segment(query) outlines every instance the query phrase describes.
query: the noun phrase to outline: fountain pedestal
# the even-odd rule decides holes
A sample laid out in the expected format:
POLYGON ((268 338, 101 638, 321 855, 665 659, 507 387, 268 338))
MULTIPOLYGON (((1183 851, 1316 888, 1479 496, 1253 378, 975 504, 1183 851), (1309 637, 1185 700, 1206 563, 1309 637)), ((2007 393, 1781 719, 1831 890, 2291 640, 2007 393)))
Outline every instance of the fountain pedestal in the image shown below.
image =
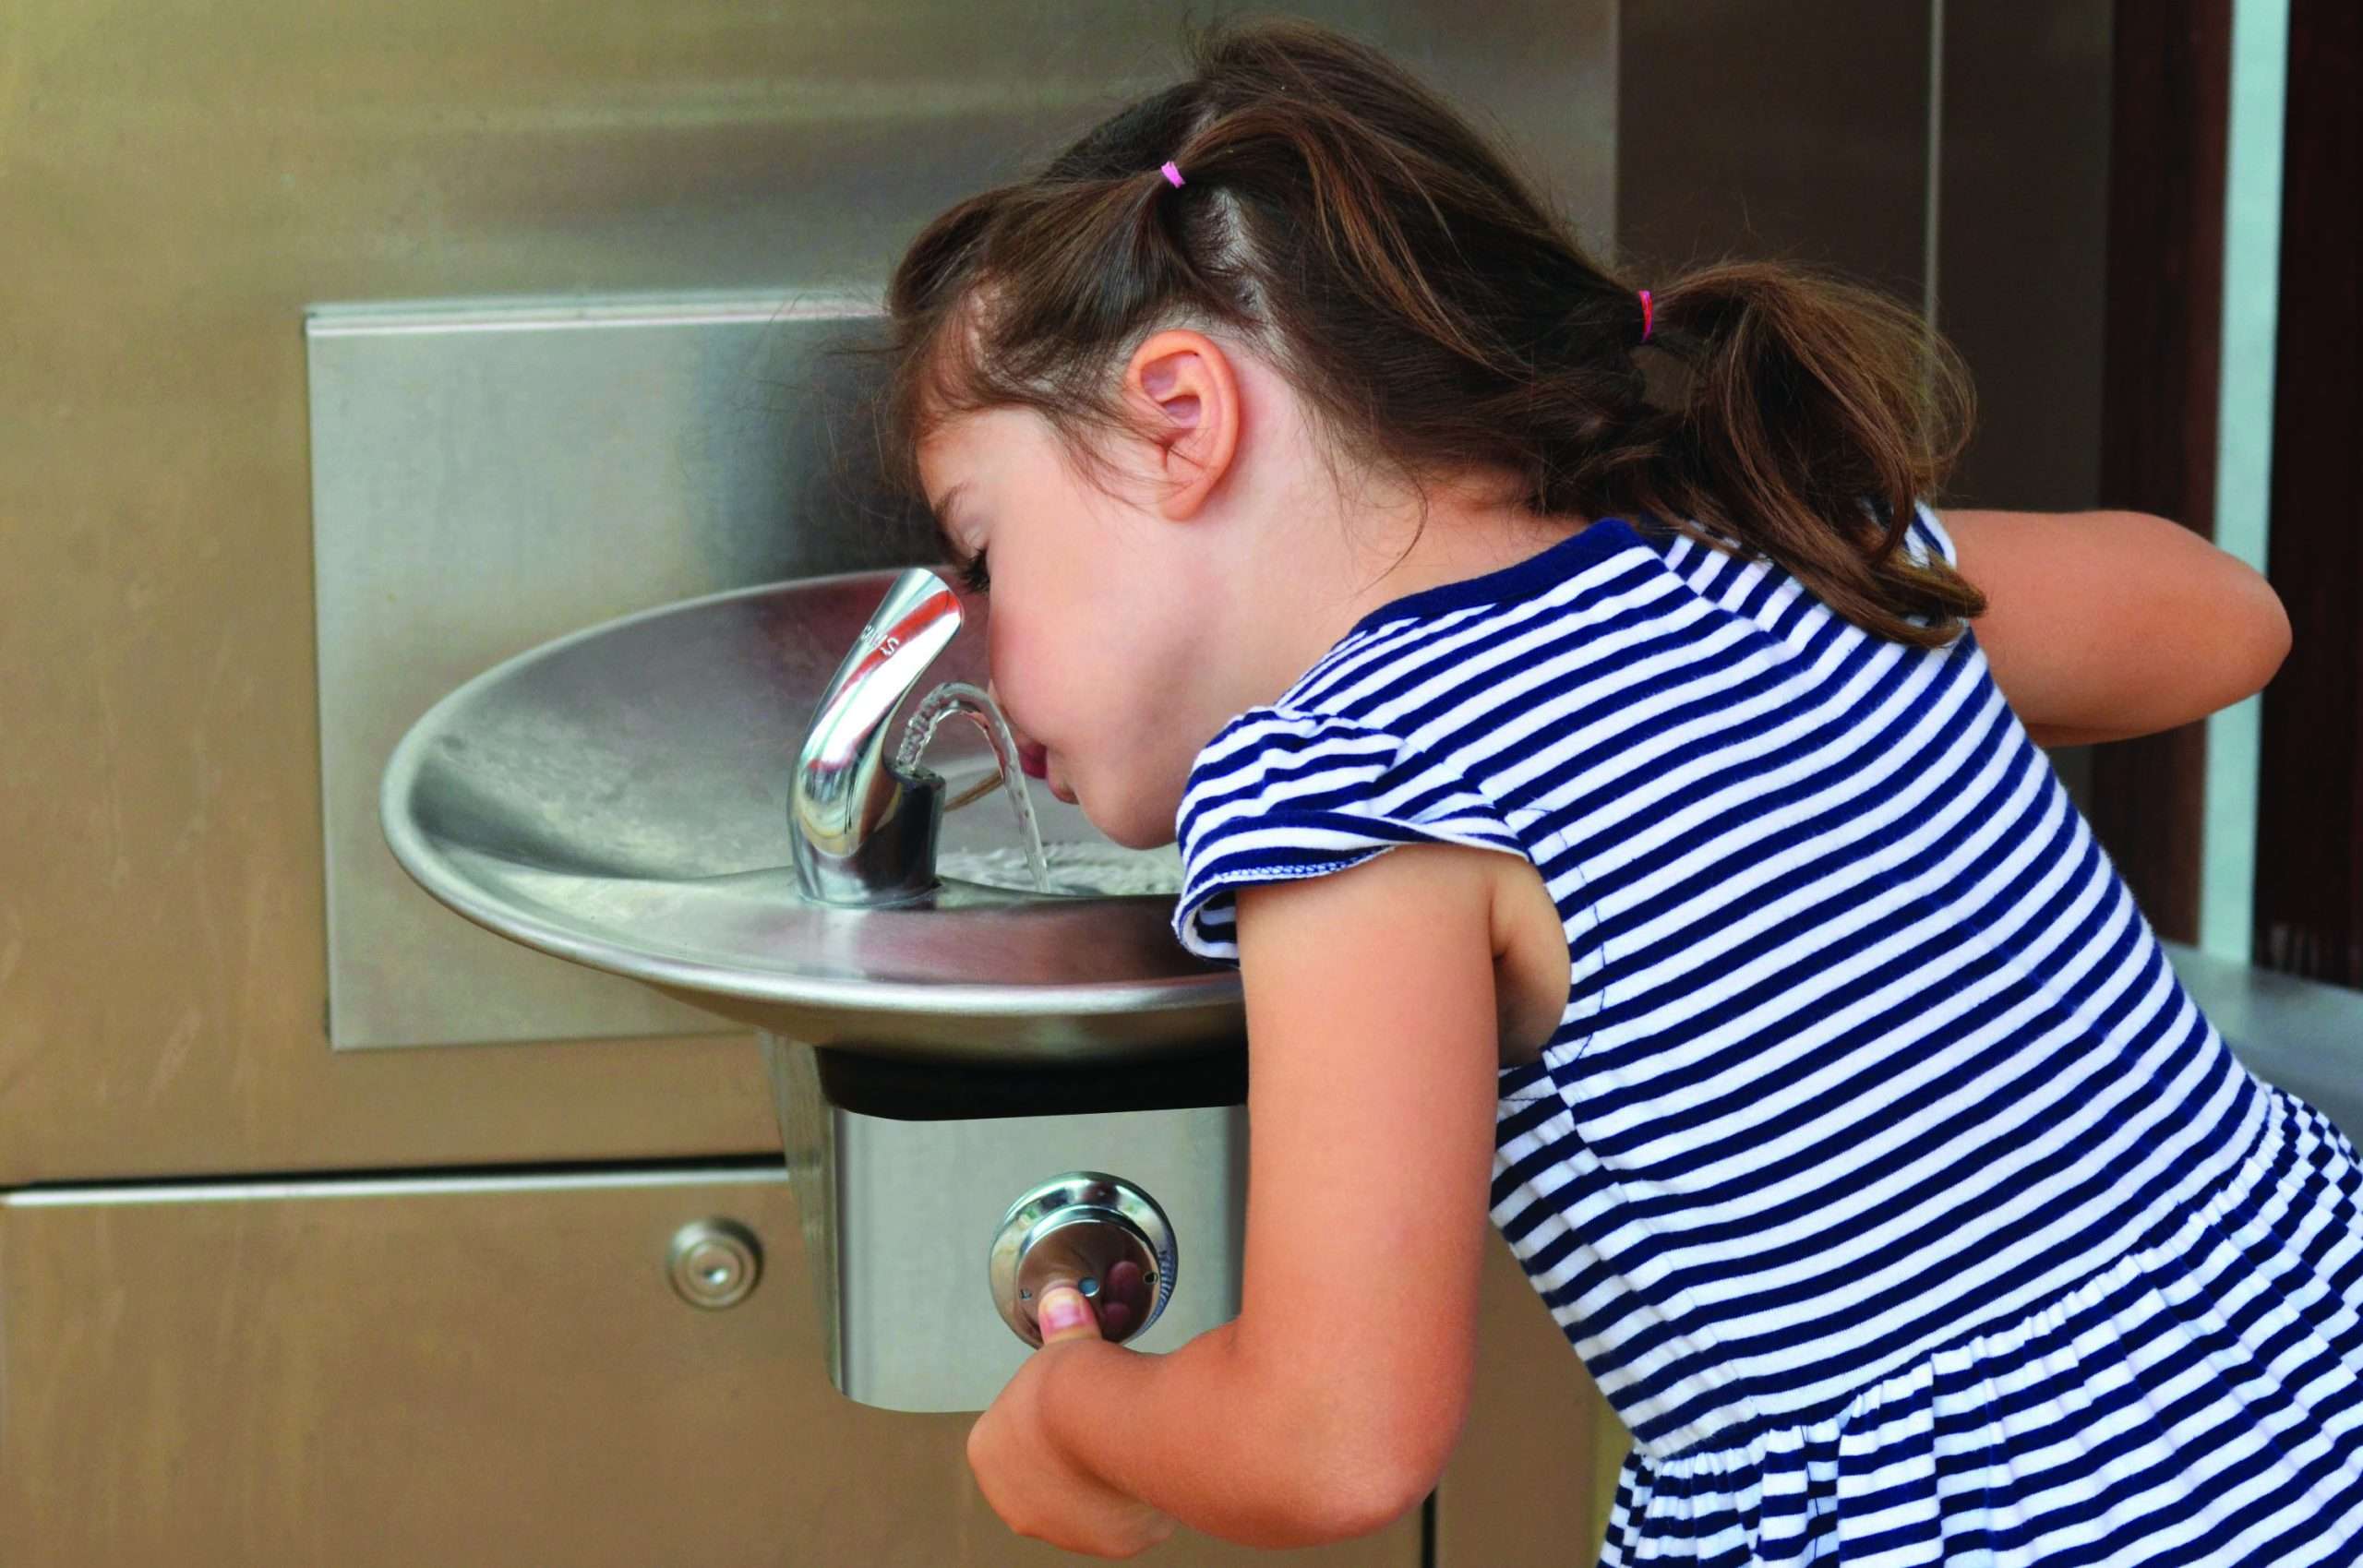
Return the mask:
POLYGON ((1147 1195, 1169 1223, 1179 1251, 1163 1311, 1126 1344, 1147 1352, 1168 1351, 1237 1315, 1245 1216, 1247 1141, 1244 1046, 1127 1066, 1012 1071, 813 1047, 771 1034, 763 1035, 831 1381, 860 1403, 905 1412, 982 1410, 1033 1352, 998 1310, 991 1285, 992 1249, 1010 1207, 1050 1179, 1069 1172, 1105 1173, 1147 1195))

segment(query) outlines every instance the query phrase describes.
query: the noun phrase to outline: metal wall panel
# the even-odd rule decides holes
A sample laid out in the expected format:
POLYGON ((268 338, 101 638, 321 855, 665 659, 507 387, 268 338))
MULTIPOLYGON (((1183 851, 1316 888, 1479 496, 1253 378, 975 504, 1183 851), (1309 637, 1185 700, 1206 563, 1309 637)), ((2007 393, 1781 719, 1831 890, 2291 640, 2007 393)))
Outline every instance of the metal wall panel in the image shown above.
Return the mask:
MULTIPOLYGON (((0 87, 0 1183, 150 1174, 383 1167, 750 1150, 773 1142, 758 1053, 738 1037, 398 1053, 329 1052, 302 316, 311 304, 875 287, 902 242, 948 202, 1023 167, 1131 93, 1168 79, 1182 17, 1146 1, 819 7, 722 0, 595 0, 558 9, 501 0, 331 8, 269 0, 157 4, 101 21, 73 0, 15 6, 0 87)), ((1485 8, 1420 3, 1301 6, 1393 47, 1516 136, 1524 158, 1597 233, 1608 221, 1613 122, 1613 0, 1485 8)))
POLYGON ((1595 1562, 1610 1520, 1619 1471, 1631 1442, 1629 1431, 1584 1367, 1505 1243, 1497 1239, 1487 1250, 1480 1317, 1481 1343, 1467 1429, 1437 1490, 1433 1562, 1439 1568, 1505 1568, 1508 1565, 1580 1568, 1595 1562))
MULTIPOLYGON (((777 1146, 751 1039, 569 1041, 415 1052, 329 1051, 303 315, 313 305, 867 289, 928 214, 1026 165, 1129 94, 1168 79, 1180 15, 1149 0, 822 7, 719 0, 327 7, 250 0, 96 15, 73 0, 33 0, 10 11, 0 94, 0 1183, 721 1154, 777 1146)), ((709 1207, 653 1187, 418 1182, 385 1186, 60 1189, 0 1203, 0 1561, 77 1564, 486 1562, 1050 1562, 1060 1555, 1010 1537, 966 1481, 959 1419, 868 1413, 828 1391, 802 1282, 777 1273, 744 1307, 698 1314, 665 1293, 660 1251, 676 1224, 709 1207)), ((1301 5, 1393 48, 1496 124, 1596 241, 1612 240, 1615 0, 1466 6, 1301 5)), ((726 1206, 793 1256, 771 1179, 737 1175, 751 1191, 726 1206)), ((1409 1565, 1418 1533, 1403 1526, 1316 1560, 1409 1565)), ((1244 1552, 1167 1547, 1160 1562, 1245 1562, 1244 1552)))
POLYGON ((1977 436, 1955 481, 1959 504, 2073 510, 2097 499, 2111 30, 2109 0, 2046 0, 2039 6, 1899 6, 1870 0, 1813 0, 1805 6, 1768 6, 1743 0, 1635 0, 1622 9, 1619 215, 1625 245, 1643 264, 1668 268, 1719 254, 1791 257, 1833 267, 1929 310, 1969 363, 1981 396, 1977 436))
MULTIPOLYGON (((916 509, 889 498, 858 454, 856 397, 866 377, 858 349, 879 338, 874 304, 828 296, 405 309, 318 308, 306 320, 331 1044, 345 1047, 729 1032, 737 1027, 628 981, 557 961, 474 927, 426 895, 391 857, 379 820, 379 783, 395 744, 434 701, 491 665, 545 641, 641 609, 754 583, 923 562, 935 553, 916 509)), ((782 864, 788 858, 786 791, 792 757, 781 754, 774 812, 782 864)), ((604 787, 626 792, 638 781, 614 775, 604 787)))
MULTIPOLYGON (((64 1190, 0 1202, 0 1563, 90 1568, 417 1568, 423 1564, 714 1565, 730 1568, 834 1568, 861 1563, 980 1568, 1073 1562, 1069 1555, 1011 1534, 978 1492, 964 1453, 971 1416, 883 1413, 844 1399, 826 1376, 783 1172, 722 1168, 611 1177, 64 1190), (669 1285, 669 1241, 683 1225, 717 1215, 740 1221, 764 1244, 764 1270, 751 1296, 723 1311, 691 1307, 669 1285)), ((1302 1555, 1324 1568, 1413 1568, 1421 1556, 1417 1510, 1376 1535, 1302 1555)), ((1185 1531, 1159 1548, 1158 1561, 1181 1568, 1267 1562, 1269 1555, 1185 1531)), ((944 1282, 985 1293, 981 1247, 974 1280, 944 1282)))
MULTIPOLYGON (((1938 322, 1972 367, 1980 398, 1977 428, 1954 480, 1961 506, 2065 511, 2099 506, 2114 0, 2047 0, 2038 8, 1956 5, 1944 8, 1934 289, 1938 322)), ((2093 807, 2092 748, 2053 749, 2049 759, 2081 809, 2093 807)))

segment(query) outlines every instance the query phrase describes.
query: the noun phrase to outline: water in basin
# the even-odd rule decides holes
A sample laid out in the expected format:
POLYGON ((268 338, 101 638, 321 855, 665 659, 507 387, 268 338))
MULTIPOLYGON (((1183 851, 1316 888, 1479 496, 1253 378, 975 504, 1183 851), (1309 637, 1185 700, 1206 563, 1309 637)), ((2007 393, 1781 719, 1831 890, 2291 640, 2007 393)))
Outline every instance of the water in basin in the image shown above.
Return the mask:
MULTIPOLYGON (((1061 843, 1046 845, 1047 882, 1037 885, 1044 892, 1080 895, 1179 894, 1182 880, 1182 864, 1177 846, 1142 852, 1113 844, 1061 843)), ((943 876, 990 886, 1023 889, 1030 873, 1024 855, 1015 849, 947 849, 939 853, 937 868, 943 876)))

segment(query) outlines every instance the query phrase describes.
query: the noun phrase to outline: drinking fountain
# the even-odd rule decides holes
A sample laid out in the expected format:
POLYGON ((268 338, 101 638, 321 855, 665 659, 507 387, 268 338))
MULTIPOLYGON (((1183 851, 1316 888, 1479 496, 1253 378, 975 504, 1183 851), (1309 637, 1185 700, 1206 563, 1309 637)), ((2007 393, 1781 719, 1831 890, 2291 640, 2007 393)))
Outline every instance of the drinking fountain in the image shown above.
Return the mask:
POLYGON ((1150 1351, 1170 1348, 1237 1314, 1246 1172, 1244 1013, 1237 974, 1189 956, 1170 936, 1171 892, 1098 892, 1090 877, 1179 883, 1174 854, 1116 847, 1074 808, 1027 783, 983 687, 986 609, 922 569, 778 582, 669 604, 558 640, 490 669, 436 702, 396 747, 382 779, 380 818, 393 856, 427 892, 471 921, 538 951, 628 978, 758 1031, 768 1063, 831 1378, 850 1398, 894 1410, 980 1410, 1039 1343, 1031 1305, 1050 1283, 1072 1282, 1095 1299, 1105 1336, 1150 1351), (917 755, 935 718, 929 686, 980 724, 948 728, 917 755), (1049 856, 1025 853, 1035 823, 1049 856))

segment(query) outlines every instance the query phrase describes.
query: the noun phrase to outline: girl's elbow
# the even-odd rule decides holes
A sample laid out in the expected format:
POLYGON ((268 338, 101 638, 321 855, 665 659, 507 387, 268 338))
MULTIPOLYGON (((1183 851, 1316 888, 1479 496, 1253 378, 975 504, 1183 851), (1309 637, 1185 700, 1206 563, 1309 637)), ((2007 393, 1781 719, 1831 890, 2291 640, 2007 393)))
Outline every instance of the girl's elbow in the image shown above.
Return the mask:
POLYGON ((2264 602, 2261 631, 2260 667, 2256 688, 2261 689, 2279 670, 2294 646, 2294 629, 2285 604, 2268 584, 2261 589, 2264 602))
POLYGON ((1325 1447, 1326 1462, 1300 1475, 1297 1514, 1325 1543, 1351 1539, 1380 1531, 1418 1508, 1437 1485, 1457 1442, 1465 1419, 1468 1394, 1435 1390, 1433 1399, 1407 1402, 1402 1408, 1383 1415, 1366 1411, 1325 1447))
POLYGON ((1253 1455, 1241 1455, 1278 1495, 1272 1500, 1294 1545, 1331 1544, 1374 1534, 1416 1510, 1436 1486, 1463 1433, 1474 1392, 1474 1333, 1423 1351, 1398 1342, 1375 1348, 1365 1339, 1352 1354, 1336 1355, 1337 1345, 1288 1344, 1252 1383, 1261 1396, 1250 1430, 1260 1435, 1253 1455))
POLYGON ((1399 1463, 1376 1463, 1332 1466, 1324 1473, 1306 1479, 1289 1508, 1298 1545, 1333 1545, 1377 1533, 1418 1508, 1435 1487, 1440 1468, 1399 1463))
POLYGON ((2261 573, 2226 557, 2233 570, 2210 595, 2180 612, 2200 635, 2187 641, 2179 664, 2161 666, 2157 675, 2177 687, 2189 712, 2170 713, 2155 729, 2195 721, 2250 698, 2271 683, 2293 648, 2293 626, 2284 603, 2261 573), (2168 671, 2178 670, 2178 682, 2168 671))
POLYGON ((2228 706, 2260 692, 2277 674, 2293 648, 2293 627, 2283 601, 2261 575, 2252 575, 2242 613, 2224 617, 2221 643, 2222 673, 2231 688, 2214 707, 2228 706))
POLYGON ((2285 660, 2294 643, 2293 625, 2285 604, 2263 572, 2237 560, 2237 610, 2226 618, 2237 628, 2244 668, 2251 680, 2241 695, 2259 690, 2271 680, 2285 660))

